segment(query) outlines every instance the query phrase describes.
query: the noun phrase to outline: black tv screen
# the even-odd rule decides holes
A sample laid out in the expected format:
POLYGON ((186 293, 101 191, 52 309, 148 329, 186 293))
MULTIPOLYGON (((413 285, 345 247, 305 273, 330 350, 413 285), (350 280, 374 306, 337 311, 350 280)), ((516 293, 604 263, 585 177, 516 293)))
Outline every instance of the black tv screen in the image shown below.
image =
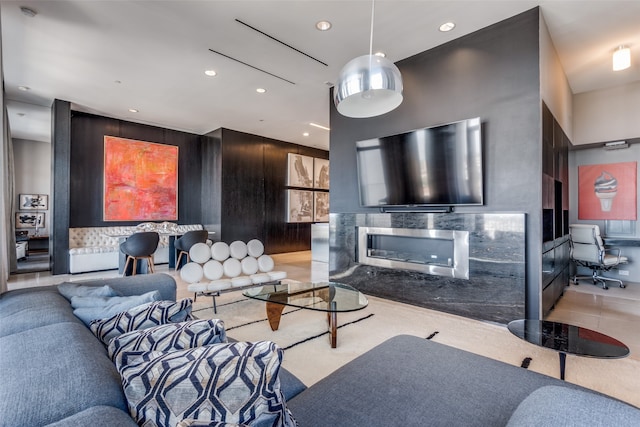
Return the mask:
POLYGON ((359 191, 361 206, 368 207, 401 206, 434 206, 479 205, 483 204, 483 174, 481 124, 479 117, 408 132, 396 135, 360 141, 356 142, 359 191))

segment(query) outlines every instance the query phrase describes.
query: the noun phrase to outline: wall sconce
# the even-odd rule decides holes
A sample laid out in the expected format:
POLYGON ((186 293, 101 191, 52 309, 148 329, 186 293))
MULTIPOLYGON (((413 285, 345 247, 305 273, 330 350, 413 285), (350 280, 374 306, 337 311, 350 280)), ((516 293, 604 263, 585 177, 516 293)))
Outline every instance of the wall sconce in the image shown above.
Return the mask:
POLYGON ((618 71, 626 69, 630 67, 631 60, 630 55, 630 48, 625 46, 620 46, 613 52, 613 71, 618 71))

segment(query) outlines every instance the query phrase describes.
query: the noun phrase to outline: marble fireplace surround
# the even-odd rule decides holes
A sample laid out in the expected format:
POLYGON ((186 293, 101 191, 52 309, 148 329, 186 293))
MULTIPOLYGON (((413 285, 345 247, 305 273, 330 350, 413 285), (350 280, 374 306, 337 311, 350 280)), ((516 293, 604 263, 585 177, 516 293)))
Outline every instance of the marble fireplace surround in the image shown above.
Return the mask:
POLYGON ((439 213, 401 212, 397 213, 335 213, 330 216, 330 243, 329 266, 331 280, 349 284, 366 294, 476 319, 506 324, 512 320, 525 317, 525 213, 439 213), (407 269, 383 267, 358 263, 358 231, 360 227, 415 230, 468 231, 468 279, 440 276, 407 269))

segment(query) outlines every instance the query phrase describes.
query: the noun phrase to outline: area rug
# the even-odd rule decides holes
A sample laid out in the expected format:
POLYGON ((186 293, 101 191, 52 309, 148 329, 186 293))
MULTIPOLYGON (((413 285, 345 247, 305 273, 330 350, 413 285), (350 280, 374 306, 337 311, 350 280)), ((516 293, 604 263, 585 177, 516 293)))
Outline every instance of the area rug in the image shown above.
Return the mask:
MULTIPOLYGON (((478 354, 513 365, 554 377, 559 379, 559 360, 558 353, 528 343, 512 335, 504 325, 478 321, 432 310, 368 296, 369 304, 364 310, 338 314, 338 325, 337 348, 331 349, 327 332, 328 323, 326 313, 286 307, 278 330, 272 332, 266 319, 265 303, 243 297, 241 292, 232 292, 218 297, 218 314, 213 313, 211 298, 198 298, 194 305, 194 315, 200 318, 220 318, 224 321, 230 337, 240 341, 270 340, 285 348, 283 366, 309 386, 315 383, 350 361, 391 337, 402 334, 417 336, 478 354)), ((605 360, 568 355, 566 365, 566 380, 620 399, 640 407, 640 383, 637 379, 640 368, 640 361, 632 358, 605 360)))

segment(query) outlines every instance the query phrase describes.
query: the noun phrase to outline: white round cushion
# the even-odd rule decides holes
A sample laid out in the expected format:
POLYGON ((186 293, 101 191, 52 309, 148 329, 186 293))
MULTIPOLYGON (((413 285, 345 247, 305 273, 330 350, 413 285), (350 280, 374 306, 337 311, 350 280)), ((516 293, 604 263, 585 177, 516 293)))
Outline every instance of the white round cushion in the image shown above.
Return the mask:
POLYGON ((200 281, 203 277, 203 269, 201 265, 195 262, 188 262, 180 271, 180 276, 185 282, 190 283, 195 283, 200 281))
POLYGON ((191 261, 202 264, 207 262, 211 257, 211 253, 210 249, 206 243, 196 243, 189 249, 189 254, 191 261))
POLYGON ((258 274, 252 274, 250 277, 253 283, 256 284, 264 283, 268 282, 272 280, 269 275, 270 274, 264 273, 260 273, 258 274))
POLYGON ((211 292, 214 292, 230 288, 232 287, 232 284, 230 280, 226 280, 222 279, 223 280, 214 280, 210 282, 207 286, 207 290, 211 292))
POLYGON ((259 257, 257 261, 258 261, 259 271, 264 272, 268 272, 274 269, 274 262, 272 258, 268 255, 263 255, 259 257))
POLYGON ((287 278, 287 273, 284 271, 271 271, 267 273, 271 280, 275 281, 276 280, 281 280, 287 278))
POLYGON ((235 258, 240 260, 247 256, 247 247, 245 243, 241 241, 233 241, 229 246, 230 253, 231 257, 235 258))
POLYGON ((241 262, 242 272, 246 275, 250 275, 254 274, 258 272, 258 264, 257 259, 251 256, 246 256, 248 257, 243 258, 241 262))
POLYGON ((251 285, 253 283, 250 277, 244 276, 240 276, 232 279, 231 278, 232 286, 235 287, 239 287, 251 285))
POLYGON ((254 239, 247 242, 247 249, 248 255, 252 257, 257 258, 262 255, 263 255, 264 251, 264 247, 263 243, 259 240, 258 239, 254 239))
POLYGON ((233 278, 239 276, 242 272, 241 264, 240 261, 234 258, 229 258, 223 262, 223 267, 224 275, 228 277, 233 278))
POLYGON ((210 260, 205 263, 203 267, 204 275, 207 279, 212 280, 218 280, 223 276, 224 272, 223 265, 219 261, 215 260, 210 260))
POLYGON ((215 242, 211 247, 211 254, 213 259, 222 262, 229 258, 229 247, 227 243, 223 242, 215 242))
POLYGON ((208 285, 207 283, 196 282, 188 285, 188 291, 190 292, 194 292, 194 293, 207 291, 208 285))

